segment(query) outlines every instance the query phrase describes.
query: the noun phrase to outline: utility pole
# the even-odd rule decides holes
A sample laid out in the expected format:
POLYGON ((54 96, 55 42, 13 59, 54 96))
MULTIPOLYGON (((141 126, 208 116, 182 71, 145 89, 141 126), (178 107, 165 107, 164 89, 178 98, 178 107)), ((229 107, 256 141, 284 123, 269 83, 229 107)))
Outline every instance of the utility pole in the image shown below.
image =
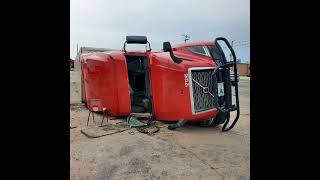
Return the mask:
MULTIPOLYGON (((77 51, 76 56, 74 60, 76 61, 77 60, 79 51, 78 46, 78 42, 77 45, 77 51)), ((81 61, 79 60, 78 60, 79 62, 81 61)))
MULTIPOLYGON (((231 40, 231 47, 233 48, 234 43, 234 39, 232 42, 231 40)), ((232 55, 230 51, 230 63, 232 60, 232 55)))
POLYGON ((77 51, 76 56, 74 60, 75 60, 76 62, 77 58, 80 63, 80 58, 78 57, 79 53, 79 49, 78 44, 77 42, 77 51))
POLYGON ((191 37, 186 34, 181 35, 184 37, 184 41, 186 44, 187 40, 191 40, 189 38, 191 37))

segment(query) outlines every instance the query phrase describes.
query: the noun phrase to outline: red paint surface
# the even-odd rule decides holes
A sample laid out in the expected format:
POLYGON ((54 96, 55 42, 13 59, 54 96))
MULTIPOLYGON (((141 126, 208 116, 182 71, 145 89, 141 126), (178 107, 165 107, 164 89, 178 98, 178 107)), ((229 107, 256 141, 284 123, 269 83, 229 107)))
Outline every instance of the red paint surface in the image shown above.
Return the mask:
MULTIPOLYGON (((213 117, 218 113, 218 109, 196 115, 192 115, 189 87, 186 87, 185 76, 188 72, 188 68, 193 67, 213 67, 217 65, 208 57, 194 54, 185 48, 189 46, 202 45, 213 45, 213 42, 203 42, 201 43, 191 43, 175 46, 174 53, 177 57, 193 60, 191 61, 184 61, 179 64, 174 63, 167 52, 127 52, 127 54, 146 54, 149 60, 150 70, 150 81, 153 100, 153 105, 154 115, 157 120, 162 120, 175 121, 182 118, 188 120, 201 120, 213 117)), ((110 51, 108 52, 103 52, 81 55, 81 62, 83 97, 83 101, 86 102, 88 98, 97 99, 101 99, 104 105, 110 112, 112 116, 128 116, 131 112, 130 94, 127 67, 124 52, 120 51, 110 51)))

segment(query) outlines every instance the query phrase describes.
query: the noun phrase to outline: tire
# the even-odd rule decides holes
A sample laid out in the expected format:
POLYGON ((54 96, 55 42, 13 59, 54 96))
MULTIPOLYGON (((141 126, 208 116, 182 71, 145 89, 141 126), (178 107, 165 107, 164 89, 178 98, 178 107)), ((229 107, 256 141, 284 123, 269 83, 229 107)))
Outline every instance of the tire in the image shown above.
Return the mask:
POLYGON ((219 112, 215 118, 214 123, 213 121, 213 125, 216 125, 223 124, 227 118, 228 113, 219 112))

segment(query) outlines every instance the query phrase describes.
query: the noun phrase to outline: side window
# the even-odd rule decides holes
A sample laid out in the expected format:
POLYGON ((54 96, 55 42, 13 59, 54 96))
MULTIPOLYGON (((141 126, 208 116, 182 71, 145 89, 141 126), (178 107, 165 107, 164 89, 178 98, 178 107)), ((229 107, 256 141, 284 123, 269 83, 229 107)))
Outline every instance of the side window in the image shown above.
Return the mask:
POLYGON ((187 48, 193 53, 200 54, 200 55, 209 56, 210 58, 210 56, 206 50, 203 46, 195 46, 187 48))

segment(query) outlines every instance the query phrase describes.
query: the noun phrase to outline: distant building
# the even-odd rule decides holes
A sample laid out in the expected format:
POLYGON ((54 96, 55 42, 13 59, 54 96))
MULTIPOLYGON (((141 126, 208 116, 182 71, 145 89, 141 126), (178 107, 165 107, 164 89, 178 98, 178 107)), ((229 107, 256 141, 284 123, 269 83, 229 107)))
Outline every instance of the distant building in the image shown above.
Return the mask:
POLYGON ((74 60, 70 58, 70 68, 74 68, 74 60))
MULTIPOLYGON (((240 76, 246 76, 250 77, 250 64, 248 63, 242 63, 238 62, 237 65, 237 70, 240 76)), ((233 68, 232 69, 233 71, 233 68)))

